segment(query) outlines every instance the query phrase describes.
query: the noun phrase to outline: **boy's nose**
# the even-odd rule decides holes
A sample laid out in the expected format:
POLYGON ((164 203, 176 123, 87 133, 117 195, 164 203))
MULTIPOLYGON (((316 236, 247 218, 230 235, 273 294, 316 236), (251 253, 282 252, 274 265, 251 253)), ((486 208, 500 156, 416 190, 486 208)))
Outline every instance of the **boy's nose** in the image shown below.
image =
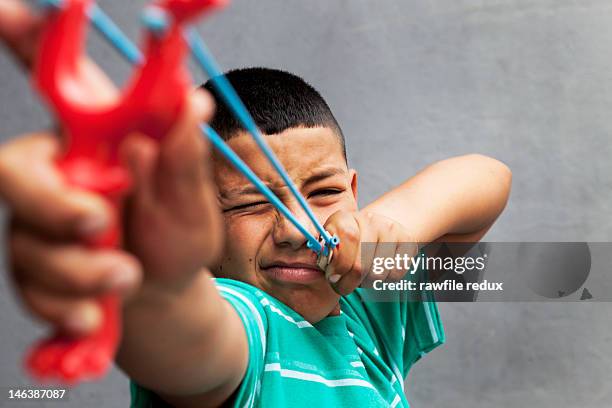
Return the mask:
MULTIPOLYGON (((275 244, 282 247, 289 247, 295 250, 299 249, 303 246, 306 246, 307 240, 305 236, 284 216, 278 211, 276 211, 276 219, 272 234, 275 244)), ((293 213, 296 218, 310 233, 316 237, 318 236, 318 232, 310 220, 305 212, 295 200, 286 203, 287 208, 293 213)))

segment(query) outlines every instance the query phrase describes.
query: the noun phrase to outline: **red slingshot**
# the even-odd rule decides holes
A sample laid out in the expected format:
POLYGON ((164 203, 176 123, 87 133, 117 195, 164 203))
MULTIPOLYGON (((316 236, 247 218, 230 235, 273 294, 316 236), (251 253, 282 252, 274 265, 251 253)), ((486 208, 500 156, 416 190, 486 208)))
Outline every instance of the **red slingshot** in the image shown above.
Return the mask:
MULTIPOLYGON (((139 132, 158 140, 164 137, 178 117, 191 86, 190 77, 183 63, 188 51, 183 34, 183 25, 199 14, 224 4, 226 0, 167 0, 154 3, 171 20, 166 28, 159 32, 148 31, 145 39, 143 60, 136 68, 128 84, 114 103, 98 104, 90 84, 80 68, 85 44, 85 35, 88 22, 87 12, 93 0, 55 0, 56 6, 50 7, 45 21, 33 72, 34 84, 61 124, 66 137, 64 154, 57 164, 68 182, 75 186, 102 194, 113 205, 113 225, 103 234, 87 244, 96 247, 117 247, 121 245, 121 216, 122 202, 130 187, 130 176, 118 159, 118 150, 123 139, 132 132, 139 132)), ((73 383, 87 379, 99 377, 106 372, 113 360, 120 336, 120 308, 118 296, 108 295, 99 300, 103 313, 103 322, 97 331, 87 336, 75 338, 57 334, 36 344, 26 361, 27 368, 35 377, 73 383)))

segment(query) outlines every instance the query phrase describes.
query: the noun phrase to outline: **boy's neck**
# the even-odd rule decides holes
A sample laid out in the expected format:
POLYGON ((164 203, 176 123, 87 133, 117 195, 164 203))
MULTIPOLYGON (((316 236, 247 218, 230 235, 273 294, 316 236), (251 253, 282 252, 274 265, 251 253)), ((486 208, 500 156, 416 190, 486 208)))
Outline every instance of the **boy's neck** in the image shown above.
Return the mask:
POLYGON ((336 316, 340 315, 340 307, 339 302, 329 314, 328 317, 332 316, 336 316))

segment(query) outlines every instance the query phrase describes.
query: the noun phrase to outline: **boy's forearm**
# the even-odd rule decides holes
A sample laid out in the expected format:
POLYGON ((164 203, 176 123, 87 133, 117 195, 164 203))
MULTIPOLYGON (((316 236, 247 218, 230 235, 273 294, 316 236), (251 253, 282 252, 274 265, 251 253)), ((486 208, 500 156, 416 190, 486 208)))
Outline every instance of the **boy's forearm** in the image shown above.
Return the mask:
POLYGON ((239 318, 231 307, 219 294, 207 270, 189 280, 170 286, 157 282, 146 282, 137 296, 123 307, 124 329, 122 341, 117 357, 118 364, 130 377, 140 384, 163 394, 180 396, 197 394, 220 387, 237 376, 247 358, 246 338, 239 318))
POLYGON ((429 166, 398 187, 388 192, 366 207, 363 211, 370 211, 393 219, 407 228, 417 242, 426 243, 441 239, 452 240, 463 236, 468 240, 478 240, 492 224, 502 211, 509 196, 511 181, 511 173, 507 166, 497 160, 481 155, 466 155, 445 160, 429 166))

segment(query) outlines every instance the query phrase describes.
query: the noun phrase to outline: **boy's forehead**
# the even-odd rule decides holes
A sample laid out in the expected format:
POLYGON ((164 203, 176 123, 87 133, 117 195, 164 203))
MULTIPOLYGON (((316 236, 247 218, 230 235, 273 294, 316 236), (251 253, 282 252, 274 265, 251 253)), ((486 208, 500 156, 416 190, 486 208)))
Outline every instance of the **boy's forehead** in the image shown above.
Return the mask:
MULTIPOLYGON (((325 127, 315 128, 290 128, 278 134, 264 136, 267 142, 291 177, 298 184, 308 178, 314 173, 347 173, 348 169, 339 137, 332 129, 325 127)), ((282 183, 280 178, 250 135, 246 132, 229 139, 228 144, 261 179, 271 184, 282 183)), ((238 183, 246 183, 246 179, 224 159, 218 155, 215 155, 215 171, 218 187, 222 190, 233 187, 238 183)))

